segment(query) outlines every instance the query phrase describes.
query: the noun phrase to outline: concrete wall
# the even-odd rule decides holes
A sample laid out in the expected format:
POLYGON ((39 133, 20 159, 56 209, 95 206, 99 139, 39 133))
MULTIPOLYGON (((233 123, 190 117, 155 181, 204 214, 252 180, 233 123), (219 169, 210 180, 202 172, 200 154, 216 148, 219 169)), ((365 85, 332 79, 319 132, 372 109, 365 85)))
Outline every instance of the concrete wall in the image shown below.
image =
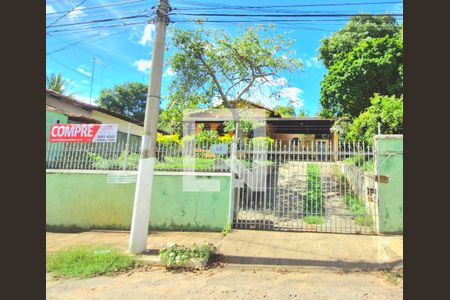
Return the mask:
POLYGON ((380 182, 378 187, 379 195, 379 202, 380 218, 379 228, 381 233, 403 233, 403 135, 380 135, 375 137, 375 143, 377 154, 375 165, 378 174, 382 176, 387 176, 388 183, 380 182))
MULTIPOLYGON (((114 172, 94 171, 48 170, 46 176, 46 221, 47 227, 60 229, 74 227, 88 229, 130 229, 135 187, 135 183, 121 184, 115 184, 107 183, 107 174, 114 172)), ((150 219, 150 228, 165 230, 188 230, 221 231, 228 220, 231 176, 224 174, 209 174, 212 176, 204 176, 184 175, 191 180, 184 181, 183 175, 166 172, 157 172, 154 178, 150 219), (192 188, 192 182, 200 182, 200 186, 211 188, 192 188), (191 185, 190 191, 186 191, 186 182, 191 185)))

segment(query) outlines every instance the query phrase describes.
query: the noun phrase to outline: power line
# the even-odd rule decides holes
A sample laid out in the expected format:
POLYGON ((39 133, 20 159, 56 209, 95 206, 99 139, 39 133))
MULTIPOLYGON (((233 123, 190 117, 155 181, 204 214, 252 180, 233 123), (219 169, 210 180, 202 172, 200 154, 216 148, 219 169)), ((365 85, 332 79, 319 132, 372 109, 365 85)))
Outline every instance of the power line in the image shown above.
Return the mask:
MULTIPOLYGON (((133 0, 131 1, 122 2, 111 4, 103 5, 91 7, 84 7, 77 10, 88 10, 100 8, 107 7, 115 6, 129 4, 131 3, 142 2, 146 0, 133 0)), ((46 14, 47 16, 57 14, 66 13, 70 13, 74 9, 67 11, 63 11, 48 13, 46 14)), ((81 5, 82 3, 77 6, 77 7, 81 5)), ((84 0, 83 3, 85 2, 84 0)))
POLYGON ((200 16, 210 16, 233 17, 342 17, 363 16, 403 16, 403 14, 346 14, 237 14, 215 13, 172 13, 172 15, 200 16))
POLYGON ((71 26, 88 24, 105 22, 109 22, 119 20, 125 20, 130 19, 141 18, 146 17, 147 18, 151 16, 152 15, 136 15, 132 16, 128 16, 116 18, 104 19, 87 21, 75 23, 70 23, 57 25, 53 26, 53 28, 60 27, 64 27, 71 26))
POLYGON ((150 22, 135 22, 131 23, 126 23, 110 25, 101 26, 87 27, 68 29, 59 29, 50 31, 49 33, 66 32, 70 31, 73 32, 79 32, 88 31, 94 29, 100 29, 109 28, 122 27, 126 26, 137 25, 147 24, 150 22))
MULTIPOLYGON (((286 8, 297 7, 332 7, 349 6, 370 5, 393 4, 399 4, 404 2, 394 1, 388 1, 386 2, 371 2, 349 3, 338 3, 316 4, 304 4, 282 5, 278 5, 256 6, 234 6, 220 7, 220 9, 250 9, 271 8, 283 8, 288 7, 286 8)), ((209 8, 175 8, 172 10, 187 10, 191 9, 195 10, 204 9, 210 9, 211 5, 209 8)), ((200 2, 197 3, 200 4, 200 2)))
POLYGON ((72 12, 88 0, 83 0, 83 1, 78 4, 78 5, 74 7, 70 10, 68 11, 56 20, 53 23, 46 27, 46 28, 50 28, 51 27, 56 23, 67 15, 72 12))

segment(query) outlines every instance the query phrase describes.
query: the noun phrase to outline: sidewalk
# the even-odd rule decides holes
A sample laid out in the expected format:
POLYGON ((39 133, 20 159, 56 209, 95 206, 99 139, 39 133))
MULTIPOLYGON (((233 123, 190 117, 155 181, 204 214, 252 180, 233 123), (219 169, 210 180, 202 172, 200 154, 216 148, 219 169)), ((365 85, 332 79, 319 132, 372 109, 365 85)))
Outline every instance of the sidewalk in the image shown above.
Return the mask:
MULTIPOLYGON (((261 231, 247 230, 233 230, 233 232, 224 237, 221 233, 201 232, 150 232, 147 247, 151 255, 157 255, 159 250, 169 241, 188 246, 194 243, 210 242, 217 246, 219 253, 224 254, 225 267, 252 268, 299 268, 308 267, 345 270, 380 270, 394 266, 403 260, 403 236, 379 236, 294 232, 261 231)), ((87 245, 107 245, 125 250, 127 249, 129 233, 113 231, 89 231, 80 233, 46 233, 46 245, 47 253, 74 246, 87 245)))

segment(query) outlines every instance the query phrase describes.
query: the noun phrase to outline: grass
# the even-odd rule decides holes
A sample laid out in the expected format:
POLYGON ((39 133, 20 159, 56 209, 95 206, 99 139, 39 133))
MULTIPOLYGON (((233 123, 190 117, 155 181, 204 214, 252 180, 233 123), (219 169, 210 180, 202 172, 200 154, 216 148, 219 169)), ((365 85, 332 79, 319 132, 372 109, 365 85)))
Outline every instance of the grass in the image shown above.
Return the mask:
POLYGON ((63 250, 50 254, 46 260, 46 271, 60 277, 79 277, 83 278, 92 277, 100 275, 112 275, 115 273, 131 269, 137 266, 137 262, 135 258, 116 249, 105 247, 76 247, 64 250, 63 250))
POLYGON ((357 196, 349 194, 348 193, 345 197, 345 202, 348 207, 354 216, 355 220, 356 223, 360 225, 371 226, 373 223, 371 216, 366 211, 365 205, 364 204, 357 196))
POLYGON ((324 222, 324 220, 322 216, 320 216, 308 215, 303 218, 303 222, 304 221, 309 224, 323 224, 324 222))

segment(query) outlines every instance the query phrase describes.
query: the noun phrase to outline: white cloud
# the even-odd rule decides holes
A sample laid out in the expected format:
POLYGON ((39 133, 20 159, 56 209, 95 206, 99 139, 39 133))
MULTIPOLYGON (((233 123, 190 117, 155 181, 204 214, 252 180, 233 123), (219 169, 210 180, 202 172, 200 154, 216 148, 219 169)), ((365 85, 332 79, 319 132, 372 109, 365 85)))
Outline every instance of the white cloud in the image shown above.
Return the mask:
POLYGON ((141 59, 134 62, 133 65, 137 67, 137 70, 143 73, 148 73, 150 70, 152 61, 151 60, 147 60, 141 59))
POLYGON ((84 7, 82 6, 80 6, 74 9, 74 10, 67 14, 67 17, 73 20, 74 19, 75 19, 84 15, 87 15, 80 9, 84 9, 84 7))
POLYGON ((304 61, 305 66, 308 67, 314 68, 318 68, 322 67, 322 65, 320 61, 319 61, 317 57, 310 57, 304 61))
POLYGON ((170 66, 169 69, 168 67, 164 74, 166 76, 172 76, 176 74, 170 66))
POLYGON ((46 14, 54 13, 57 11, 52 7, 54 6, 50 5, 46 4, 46 14))
POLYGON ((90 83, 90 81, 86 80, 81 80, 80 83, 82 84, 86 84, 90 83))
POLYGON ((303 93, 303 92, 300 88, 294 87, 286 87, 282 89, 280 93, 280 97, 288 99, 292 104, 299 107, 303 106, 303 102, 299 95, 303 93))
POLYGON ((85 75, 89 76, 93 75, 92 74, 84 69, 84 66, 81 66, 77 68, 77 71, 85 75))
POLYGON ((147 24, 145 27, 143 34, 139 42, 139 44, 144 45, 142 46, 150 45, 152 40, 153 40, 153 33, 155 30, 155 25, 153 24, 147 24))

